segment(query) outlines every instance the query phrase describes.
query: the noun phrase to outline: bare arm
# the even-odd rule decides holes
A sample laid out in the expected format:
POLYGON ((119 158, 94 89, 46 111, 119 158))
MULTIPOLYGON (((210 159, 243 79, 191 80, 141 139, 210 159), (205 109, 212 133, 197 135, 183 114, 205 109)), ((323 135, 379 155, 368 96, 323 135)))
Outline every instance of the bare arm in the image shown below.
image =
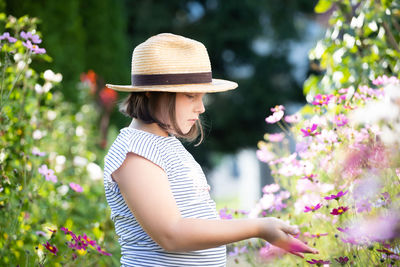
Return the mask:
POLYGON ((186 251, 210 248, 254 237, 262 238, 295 254, 301 256, 297 251, 317 253, 290 235, 295 233, 295 228, 287 225, 281 221, 274 218, 229 220, 213 220, 182 218, 172 194, 166 174, 160 167, 144 158, 132 153, 128 153, 124 163, 111 175, 118 184, 121 192, 128 206, 142 227, 156 243, 168 251, 186 251), (293 242, 297 244, 297 248, 293 248, 293 242))

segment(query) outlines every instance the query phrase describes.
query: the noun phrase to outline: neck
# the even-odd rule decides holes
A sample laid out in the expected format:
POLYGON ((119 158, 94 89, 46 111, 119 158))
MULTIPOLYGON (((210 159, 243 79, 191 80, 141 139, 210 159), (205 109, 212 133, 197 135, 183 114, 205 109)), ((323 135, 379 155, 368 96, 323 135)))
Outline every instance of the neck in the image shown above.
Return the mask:
POLYGON ((168 132, 162 129, 157 123, 153 123, 147 124, 142 121, 138 119, 133 119, 129 127, 131 127, 139 130, 144 131, 157 135, 167 137, 165 136, 169 136, 168 132))

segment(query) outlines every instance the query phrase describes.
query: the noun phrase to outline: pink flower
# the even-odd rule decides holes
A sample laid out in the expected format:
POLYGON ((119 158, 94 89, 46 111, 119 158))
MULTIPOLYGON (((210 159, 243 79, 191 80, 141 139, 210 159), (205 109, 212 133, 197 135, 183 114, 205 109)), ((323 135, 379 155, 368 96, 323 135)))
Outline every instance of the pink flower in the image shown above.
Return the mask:
POLYGON ((311 261, 307 261, 309 260, 305 261, 313 265, 314 264, 316 264, 318 266, 326 264, 330 264, 330 261, 326 261, 322 260, 311 259, 311 261))
POLYGON ((314 234, 310 235, 314 238, 320 238, 322 236, 326 236, 329 234, 327 233, 321 233, 323 234, 319 233, 314 234))
POLYGON ((262 147, 262 148, 256 151, 256 155, 259 160, 263 162, 267 163, 274 159, 275 155, 271 152, 269 151, 267 147, 262 147))
POLYGON ((288 115, 284 117, 284 120, 288 123, 295 123, 299 122, 300 118, 299 115, 295 114, 293 115, 288 115))
POLYGON ((74 190, 76 192, 80 193, 84 190, 83 189, 79 184, 74 183, 70 182, 72 183, 69 183, 69 185, 73 191, 74 190))
POLYGON ((270 193, 274 193, 278 191, 279 191, 280 187, 279 184, 270 184, 265 186, 264 186, 262 190, 262 192, 266 194, 270 193))
POLYGON ((7 32, 4 32, 0 37, 0 42, 1 40, 5 40, 5 38, 8 42, 12 43, 14 43, 18 40, 16 38, 9 36, 11 35, 7 32))
POLYGON ((336 209, 334 208, 330 213, 330 214, 335 215, 341 215, 347 211, 348 209, 348 207, 345 207, 341 206, 336 209))
POLYGON ((232 214, 228 214, 227 211, 228 213, 228 209, 226 208, 221 209, 219 211, 219 215, 221 219, 228 219, 228 220, 233 218, 232 214))
POLYGON ((278 257, 280 258, 281 257, 287 253, 286 251, 278 247, 272 245, 268 243, 266 243, 266 245, 259 250, 259 254, 262 259, 268 261, 272 260, 278 257))
POLYGON ((267 134, 263 137, 267 140, 271 142, 279 142, 283 140, 285 136, 283 133, 276 133, 274 134, 267 134))
POLYGON ((381 76, 380 76, 376 78, 376 79, 372 81, 373 84, 377 86, 383 85, 389 83, 396 83, 400 81, 395 77, 393 76, 389 78, 385 75, 381 76))
POLYGON ((57 182, 57 178, 54 174, 54 171, 52 169, 48 169, 47 165, 43 164, 40 168, 39 166, 38 172, 43 175, 44 175, 46 180, 49 181, 53 181, 51 182, 55 183, 57 182))
POLYGON ((279 111, 275 112, 271 115, 265 119, 266 122, 270 124, 276 123, 277 122, 281 120, 284 114, 284 112, 282 111, 279 111))
POLYGON ((315 205, 309 206, 305 206, 304 212, 314 212, 322 207, 322 205, 323 204, 319 203, 318 204, 314 206, 315 205))
POLYGON ((319 134, 320 133, 316 132, 318 125, 313 123, 311 127, 306 127, 305 129, 301 129, 301 130, 303 133, 303 137, 312 136, 319 134))
POLYGON ((285 109, 286 108, 282 105, 277 105, 269 110, 271 110, 271 112, 273 112, 284 111, 285 109))
POLYGON ((366 212, 370 212, 371 210, 371 203, 367 200, 369 199, 362 199, 356 202, 356 208, 357 212, 361 212, 359 213, 366 211, 366 212))
POLYGON ((32 52, 35 54, 42 54, 46 53, 46 50, 44 48, 40 48, 38 45, 30 43, 32 42, 28 40, 25 42, 23 42, 23 45, 27 48, 32 52))
POLYGON ((103 255, 110 256, 113 254, 109 253, 108 253, 103 250, 102 250, 100 246, 97 246, 96 249, 99 253, 103 255))
POLYGON ((314 181, 314 177, 315 178, 319 175, 315 174, 309 174, 304 176, 300 179, 307 179, 311 181, 311 182, 314 181))
POLYGON ((52 254, 57 255, 58 250, 57 247, 52 245, 47 241, 46 244, 42 244, 45 248, 51 252, 52 254))
POLYGON ((314 97, 314 101, 311 103, 314 105, 327 105, 333 96, 334 95, 323 95, 319 94, 314 97))
POLYGON ((348 193, 348 190, 344 192, 342 191, 339 192, 335 195, 332 194, 331 196, 324 197, 324 199, 329 200, 336 199, 334 200, 339 200, 339 198, 340 198, 348 193))
POLYGON ((247 248, 248 247, 244 246, 240 248, 236 246, 234 249, 234 251, 229 252, 228 255, 231 256, 236 256, 240 254, 247 253, 247 248))
POLYGON ((340 114, 334 117, 334 122, 338 127, 343 126, 347 124, 348 122, 348 121, 347 117, 343 114, 340 114))

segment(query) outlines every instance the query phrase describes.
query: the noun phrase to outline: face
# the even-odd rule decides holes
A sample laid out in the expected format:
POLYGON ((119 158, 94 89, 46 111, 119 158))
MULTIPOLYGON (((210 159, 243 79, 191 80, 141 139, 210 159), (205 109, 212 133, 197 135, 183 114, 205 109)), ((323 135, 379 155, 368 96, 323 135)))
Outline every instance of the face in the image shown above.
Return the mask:
POLYGON ((199 118, 199 115, 203 113, 205 109, 203 102, 203 98, 206 93, 177 93, 176 96, 175 108, 176 114, 176 120, 179 127, 183 134, 187 134, 199 118))

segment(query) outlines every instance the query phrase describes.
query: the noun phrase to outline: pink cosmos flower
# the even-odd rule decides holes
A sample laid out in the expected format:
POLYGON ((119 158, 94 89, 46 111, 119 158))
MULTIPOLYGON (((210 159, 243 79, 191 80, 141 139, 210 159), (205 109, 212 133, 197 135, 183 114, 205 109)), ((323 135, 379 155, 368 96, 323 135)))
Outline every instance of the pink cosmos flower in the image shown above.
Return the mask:
POLYGON ((271 112, 273 112, 284 111, 285 109, 286 108, 282 105, 277 105, 269 110, 271 110, 271 112))
POLYGON ((46 244, 42 244, 45 248, 51 252, 52 254, 57 255, 58 250, 57 247, 52 245, 47 241, 46 244))
POLYGON ((348 209, 348 207, 345 207, 341 206, 336 209, 334 208, 330 213, 330 214, 335 215, 341 215, 347 211, 348 209))
POLYGON ((333 195, 324 197, 324 199, 329 200, 336 199, 334 200, 339 200, 340 198, 348 193, 348 190, 344 191, 346 192, 341 191, 339 192, 335 195, 331 194, 333 195))
POLYGON ((74 183, 70 182, 72 183, 69 183, 69 185, 73 191, 74 190, 76 192, 80 193, 84 190, 83 189, 79 184, 74 183))
POLYGON ((276 112, 275 112, 271 115, 265 119, 266 122, 270 124, 273 124, 281 120, 284 114, 284 112, 282 111, 278 111, 276 112))
POLYGON ((90 246, 95 247, 97 245, 95 240, 91 240, 84 232, 83 237, 83 239, 88 243, 86 244, 92 245, 90 246))
POLYGON ((256 155, 259 160, 263 162, 267 163, 274 159, 275 155, 271 152, 269 151, 267 147, 262 147, 262 148, 256 151, 256 155))
POLYGON ((65 235, 68 235, 73 232, 71 231, 67 228, 63 227, 60 227, 60 230, 64 232, 65 235))
POLYGON ((279 142, 283 140, 285 136, 283 133, 277 133, 273 134, 266 134, 265 137, 266 137, 265 139, 271 142, 279 142))
POLYGON ((232 214, 228 214, 227 211, 228 213, 228 209, 226 208, 221 209, 219 211, 219 215, 221 219, 231 219, 233 218, 232 214))
POLYGON ((385 75, 382 76, 380 76, 376 78, 376 79, 372 81, 373 84, 377 86, 383 85, 389 83, 396 83, 400 81, 395 77, 394 76, 390 77, 390 78, 385 75))
POLYGON ((318 204, 314 206, 315 205, 309 206, 305 206, 304 212, 314 212, 322 207, 322 205, 323 204, 319 203, 318 204))
POLYGON ((288 115, 284 117, 284 120, 288 123, 296 123, 300 121, 300 119, 299 115, 295 114, 291 115, 288 115))
POLYGON ((326 236, 329 234, 327 233, 315 233, 317 234, 312 234, 311 237, 316 238, 320 238, 322 236, 326 236))
POLYGON ((331 99, 332 99, 333 95, 323 95, 319 94, 315 96, 313 101, 312 104, 315 105, 327 105, 331 99))
POLYGON ((303 133, 303 137, 312 136, 319 134, 320 133, 316 132, 318 125, 313 123, 311 127, 306 127, 305 129, 301 129, 301 130, 303 133))
POLYGON ((308 263, 313 265, 315 264, 319 266, 322 265, 326 264, 330 264, 330 261, 326 261, 322 260, 311 259, 311 261, 307 260, 306 262, 308 262, 308 263))
POLYGON ((46 154, 45 152, 41 152, 38 148, 34 147, 32 150, 32 154, 36 156, 42 157, 46 155, 46 154))
POLYGON ((348 121, 347 117, 343 114, 340 114, 334 117, 334 122, 338 127, 343 126, 347 124, 348 122, 348 121))
POLYGON ((311 182, 314 181, 314 177, 315 178, 319 175, 315 174, 309 174, 304 176, 300 179, 307 179, 311 181, 311 182))
POLYGON ((55 183, 57 182, 57 178, 54 174, 54 171, 52 169, 48 169, 47 165, 41 165, 43 166, 39 167, 38 172, 43 175, 44 175, 46 180, 49 181, 53 181, 51 182, 55 183))
POLYGON ((262 188, 262 192, 265 194, 271 193, 275 193, 275 192, 279 191, 280 187, 279 184, 270 184, 268 185, 267 185, 262 188))

